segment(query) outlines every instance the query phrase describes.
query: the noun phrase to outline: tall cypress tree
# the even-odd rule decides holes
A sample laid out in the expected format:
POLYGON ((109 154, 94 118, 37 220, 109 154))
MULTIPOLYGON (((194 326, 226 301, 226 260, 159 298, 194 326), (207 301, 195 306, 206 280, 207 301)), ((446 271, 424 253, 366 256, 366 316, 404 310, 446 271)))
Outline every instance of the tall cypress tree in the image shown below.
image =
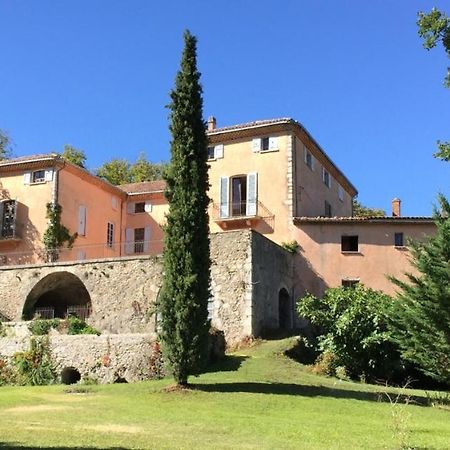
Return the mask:
POLYGON ((207 141, 203 116, 202 88, 199 81, 200 75, 197 69, 196 38, 187 30, 184 34, 185 47, 182 55, 181 66, 176 78, 175 88, 171 93, 170 115, 171 147, 171 161, 164 177, 167 182, 166 196, 170 207, 165 230, 164 275, 160 309, 162 316, 162 330, 161 335, 166 356, 172 368, 175 381, 182 386, 187 386, 188 376, 199 372, 206 353, 208 334, 207 304, 210 292, 209 220, 207 211, 209 200, 207 193, 208 186, 207 141))
POLYGON ((439 196, 440 210, 434 214, 437 231, 436 235, 423 242, 413 243, 411 247, 413 266, 418 270, 418 275, 406 274, 409 282, 404 282, 397 279, 392 279, 396 285, 402 289, 393 305, 394 338, 400 347, 403 358, 412 362, 425 374, 441 382, 450 383, 450 203, 441 195, 439 196))

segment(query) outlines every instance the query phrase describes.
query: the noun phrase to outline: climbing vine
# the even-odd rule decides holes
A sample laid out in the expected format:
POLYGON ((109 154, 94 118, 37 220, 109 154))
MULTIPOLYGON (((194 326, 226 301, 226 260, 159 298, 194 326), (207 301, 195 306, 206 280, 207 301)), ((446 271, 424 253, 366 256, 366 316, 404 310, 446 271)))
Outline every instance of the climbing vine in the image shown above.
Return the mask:
POLYGON ((46 207, 47 211, 46 216, 48 220, 48 227, 43 236, 43 243, 45 247, 45 258, 47 262, 56 262, 59 258, 59 250, 66 242, 68 248, 72 248, 74 242, 78 235, 76 232, 72 236, 67 228, 61 224, 61 219, 62 207, 57 203, 47 203, 46 207))

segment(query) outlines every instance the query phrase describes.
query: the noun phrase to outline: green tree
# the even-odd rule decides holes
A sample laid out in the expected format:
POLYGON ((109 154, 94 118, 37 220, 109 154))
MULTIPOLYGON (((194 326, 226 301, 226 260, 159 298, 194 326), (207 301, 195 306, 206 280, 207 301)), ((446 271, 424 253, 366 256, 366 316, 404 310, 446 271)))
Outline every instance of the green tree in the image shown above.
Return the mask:
POLYGON ((352 202, 352 206, 353 216, 358 217, 366 217, 370 216, 381 217, 385 216, 385 211, 381 209, 379 209, 367 207, 363 205, 355 198, 353 198, 352 202))
MULTIPOLYGON (((423 46, 428 50, 432 49, 440 42, 442 42, 445 51, 450 58, 450 18, 435 8, 433 8, 430 13, 419 12, 418 17, 417 24, 419 28, 418 33, 424 40, 423 46)), ((434 155, 435 157, 446 161, 450 161, 450 142, 444 142, 438 141, 438 150, 434 155)), ((450 68, 447 68, 447 75, 444 83, 446 87, 450 87, 450 68)))
POLYGON ((130 170, 130 174, 133 182, 141 182, 157 180, 161 179, 163 174, 164 169, 166 165, 162 162, 158 164, 156 163, 152 163, 146 159, 145 154, 141 153, 139 157, 135 163, 131 166, 130 170))
POLYGON ((131 167, 129 162, 124 159, 112 159, 112 160, 104 164, 96 171, 96 175, 106 180, 112 184, 117 185, 124 184, 132 182, 131 171, 130 172, 131 167))
POLYGON ((395 327, 394 337, 400 348, 404 359, 412 362, 425 374, 439 381, 450 383, 450 203, 440 194, 439 199, 440 210, 434 210, 434 216, 437 233, 424 241, 410 244, 413 265, 417 270, 418 274, 406 273, 408 281, 404 282, 394 278, 390 279, 402 289, 392 307, 392 320, 395 327))
POLYGON ((8 159, 10 157, 11 153, 11 142, 10 138, 6 132, 0 129, 0 160, 8 159))
POLYGON ((76 148, 70 145, 66 144, 65 146, 64 144, 64 149, 62 155, 63 158, 72 163, 81 167, 82 168, 86 168, 86 165, 85 165, 87 157, 84 151, 76 148))
POLYGON ((209 200, 207 193, 208 185, 207 140, 202 112, 203 104, 199 73, 197 69, 196 38, 187 30, 184 34, 184 47, 180 69, 177 75, 174 89, 171 93, 170 115, 171 147, 171 161, 165 176, 167 183, 166 195, 170 206, 165 233, 164 264, 164 275, 160 309, 162 314, 162 339, 166 357, 172 368, 175 379, 179 386, 187 386, 188 376, 198 373, 201 369, 205 359, 209 325, 207 317, 207 304, 210 293, 210 270, 208 208, 209 200))
POLYGON ((343 366, 350 377, 355 378, 363 376, 369 379, 391 377, 398 362, 398 354, 391 343, 388 325, 388 312, 392 299, 384 293, 367 288, 358 283, 355 287, 347 288, 341 287, 328 289, 322 299, 309 294, 299 300, 297 304, 297 311, 300 317, 304 317, 321 331, 318 339, 320 351, 332 355, 335 366, 343 366))

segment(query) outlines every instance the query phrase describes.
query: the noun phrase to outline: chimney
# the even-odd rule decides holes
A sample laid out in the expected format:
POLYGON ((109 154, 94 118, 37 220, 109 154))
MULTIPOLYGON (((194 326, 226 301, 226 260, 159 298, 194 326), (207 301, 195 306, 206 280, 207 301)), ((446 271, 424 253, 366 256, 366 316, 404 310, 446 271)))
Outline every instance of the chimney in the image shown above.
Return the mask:
POLYGON ((207 125, 207 129, 208 131, 212 131, 212 130, 216 129, 216 118, 213 116, 209 116, 208 118, 207 125))
POLYGON ((392 216, 395 217, 400 217, 401 215, 401 200, 397 198, 394 198, 392 201, 392 216))

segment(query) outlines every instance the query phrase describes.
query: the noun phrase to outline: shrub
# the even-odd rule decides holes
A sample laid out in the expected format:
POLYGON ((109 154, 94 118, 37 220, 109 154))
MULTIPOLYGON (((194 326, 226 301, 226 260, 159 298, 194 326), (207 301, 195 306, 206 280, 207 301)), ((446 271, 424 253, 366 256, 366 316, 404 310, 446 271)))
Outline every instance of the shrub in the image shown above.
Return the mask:
POLYGON ((7 385, 15 384, 16 380, 16 374, 12 367, 8 365, 6 361, 2 359, 0 359, 0 386, 7 385))
MULTIPOLYGON (((322 352, 334 355, 334 369, 339 366, 344 367, 348 376, 354 379, 365 378, 371 380, 378 378, 390 378, 398 367, 399 359, 398 353, 391 339, 387 316, 392 299, 384 293, 367 288, 358 283, 354 288, 329 288, 321 299, 309 294, 298 301, 297 308, 298 314, 307 319, 319 329, 319 348, 322 352)), ((325 364, 331 368, 330 356, 323 356, 317 363, 321 366, 325 364)))
POLYGON ((68 327, 67 332, 69 335, 88 334, 93 334, 100 335, 100 332, 86 323, 84 320, 80 319, 76 316, 70 315, 67 320, 68 327))
POLYGON ((27 326, 33 335, 38 336, 47 335, 52 328, 54 329, 58 327, 60 323, 60 319, 35 319, 27 326))
POLYGON ((298 252, 299 246, 298 242, 295 240, 293 240, 293 241, 281 243, 281 247, 290 253, 294 254, 298 252))
POLYGON ((28 351, 16 353, 13 358, 13 364, 17 370, 18 382, 23 385, 42 385, 53 384, 56 380, 56 372, 51 362, 48 344, 48 338, 32 338, 30 342, 30 348, 28 351))

